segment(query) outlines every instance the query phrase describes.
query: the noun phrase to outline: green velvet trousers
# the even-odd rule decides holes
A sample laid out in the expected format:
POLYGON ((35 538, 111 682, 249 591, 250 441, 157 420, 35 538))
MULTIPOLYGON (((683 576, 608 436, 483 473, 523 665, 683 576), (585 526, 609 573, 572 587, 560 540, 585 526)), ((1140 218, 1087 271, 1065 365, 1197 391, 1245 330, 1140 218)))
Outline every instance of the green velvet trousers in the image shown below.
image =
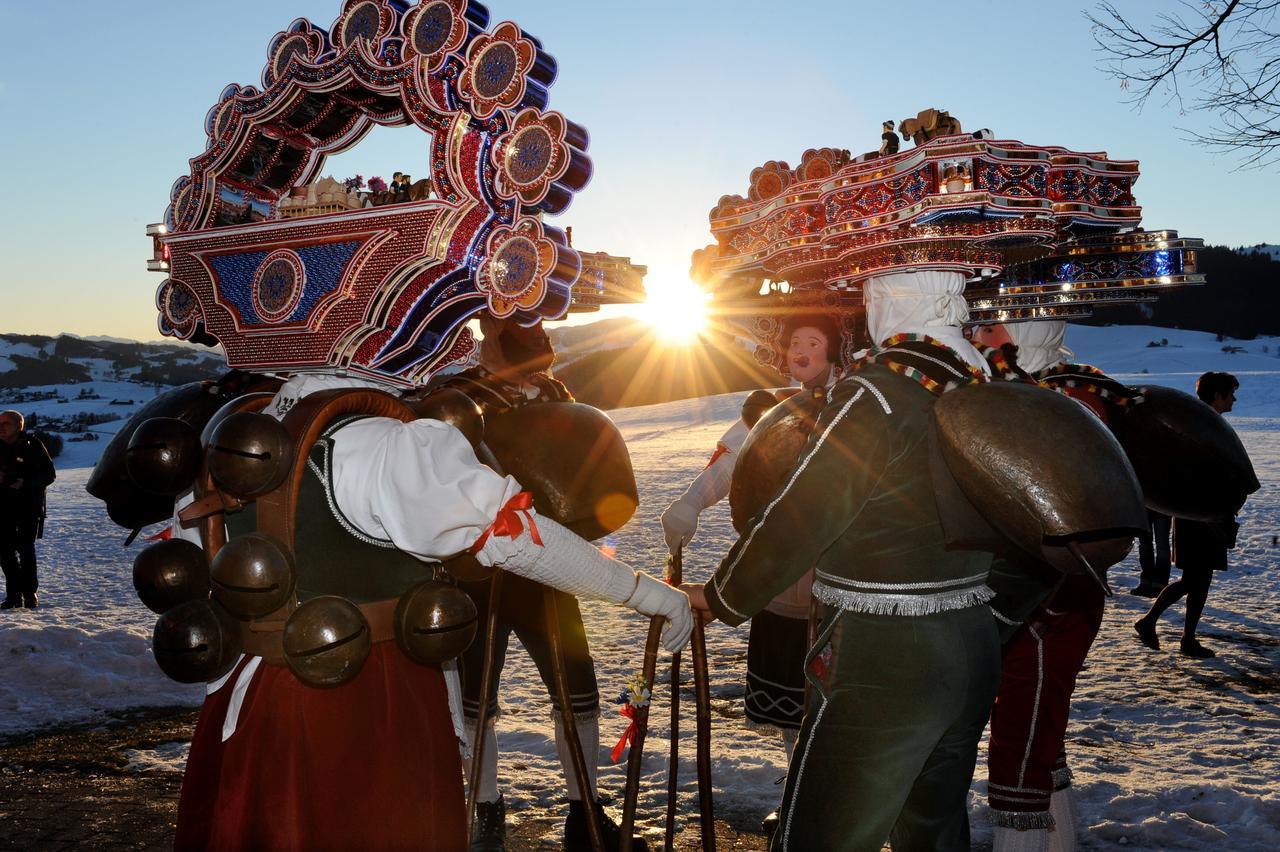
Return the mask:
POLYGON ((770 844, 773 851, 878 852, 887 838, 896 852, 970 849, 967 801, 979 741, 997 692, 1000 670, 1000 648, 995 621, 987 605, 917 617, 883 616, 837 610, 823 622, 805 669, 813 691, 787 777, 779 827, 770 844))

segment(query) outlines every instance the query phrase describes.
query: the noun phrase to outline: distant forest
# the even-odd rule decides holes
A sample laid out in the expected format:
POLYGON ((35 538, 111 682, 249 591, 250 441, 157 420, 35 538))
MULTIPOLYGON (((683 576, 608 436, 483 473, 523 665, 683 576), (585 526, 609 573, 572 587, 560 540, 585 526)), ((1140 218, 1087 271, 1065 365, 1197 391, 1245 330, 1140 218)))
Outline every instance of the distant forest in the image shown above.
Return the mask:
POLYGON ((1209 332, 1239 339, 1280 335, 1280 264, 1261 253, 1241 254, 1224 247, 1208 247, 1198 253, 1199 269, 1208 276, 1206 286, 1178 288, 1163 294, 1156 303, 1123 305, 1098 308, 1092 317, 1080 322, 1087 325, 1146 325, 1209 332))

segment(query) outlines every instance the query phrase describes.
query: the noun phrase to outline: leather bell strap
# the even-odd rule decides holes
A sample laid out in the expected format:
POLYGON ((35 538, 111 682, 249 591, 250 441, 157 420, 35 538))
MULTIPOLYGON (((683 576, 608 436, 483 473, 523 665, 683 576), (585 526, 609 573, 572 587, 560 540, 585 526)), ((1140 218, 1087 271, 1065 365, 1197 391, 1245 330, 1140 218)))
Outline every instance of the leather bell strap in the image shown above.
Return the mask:
POLYGON ((532 541, 539 546, 543 544, 532 513, 533 503, 533 495, 527 491, 522 491, 511 497, 498 512, 493 522, 481 534, 469 549, 473 555, 479 553, 491 535, 499 537, 517 538, 524 530, 526 520, 532 541))
POLYGON ((204 518, 217 514, 237 511, 243 508, 245 504, 237 498, 216 489, 189 504, 179 511, 178 518, 185 525, 204 518))
MULTIPOLYGON (((277 615, 246 623, 242 632, 244 654, 262 657, 269 665, 286 666, 283 648, 283 631, 287 618, 277 615)), ((391 598, 384 600, 362 604, 357 607, 365 617, 369 625, 373 644, 394 639, 394 615, 399 598, 391 598)))

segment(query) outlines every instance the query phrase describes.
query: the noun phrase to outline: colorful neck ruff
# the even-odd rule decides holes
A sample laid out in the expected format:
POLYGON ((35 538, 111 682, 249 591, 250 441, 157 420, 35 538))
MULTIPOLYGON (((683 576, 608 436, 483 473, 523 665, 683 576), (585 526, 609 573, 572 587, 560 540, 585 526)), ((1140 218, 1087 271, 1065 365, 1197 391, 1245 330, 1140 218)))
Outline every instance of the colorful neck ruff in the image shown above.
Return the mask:
POLYGON ((956 387, 989 381, 985 373, 964 360, 951 348, 927 335, 904 333, 889 338, 865 357, 862 364, 876 363, 915 381, 931 393, 938 395, 956 387))

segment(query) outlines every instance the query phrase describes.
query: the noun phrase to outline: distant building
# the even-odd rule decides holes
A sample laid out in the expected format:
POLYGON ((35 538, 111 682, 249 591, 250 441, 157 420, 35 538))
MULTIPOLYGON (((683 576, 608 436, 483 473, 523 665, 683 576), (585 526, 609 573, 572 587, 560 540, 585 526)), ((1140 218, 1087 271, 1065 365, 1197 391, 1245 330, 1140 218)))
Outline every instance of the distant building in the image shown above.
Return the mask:
POLYGON ((582 262, 581 276, 573 286, 570 310, 574 312, 586 312, 595 311, 605 304, 639 303, 644 301, 646 296, 643 280, 647 272, 647 266, 632 263, 630 258, 615 256, 602 252, 579 252, 582 262))
POLYGON ((1238 254, 1246 255, 1257 254, 1261 254, 1265 255, 1275 262, 1280 262, 1280 245, 1268 244, 1259 244, 1252 246, 1241 247, 1235 250, 1238 254))

